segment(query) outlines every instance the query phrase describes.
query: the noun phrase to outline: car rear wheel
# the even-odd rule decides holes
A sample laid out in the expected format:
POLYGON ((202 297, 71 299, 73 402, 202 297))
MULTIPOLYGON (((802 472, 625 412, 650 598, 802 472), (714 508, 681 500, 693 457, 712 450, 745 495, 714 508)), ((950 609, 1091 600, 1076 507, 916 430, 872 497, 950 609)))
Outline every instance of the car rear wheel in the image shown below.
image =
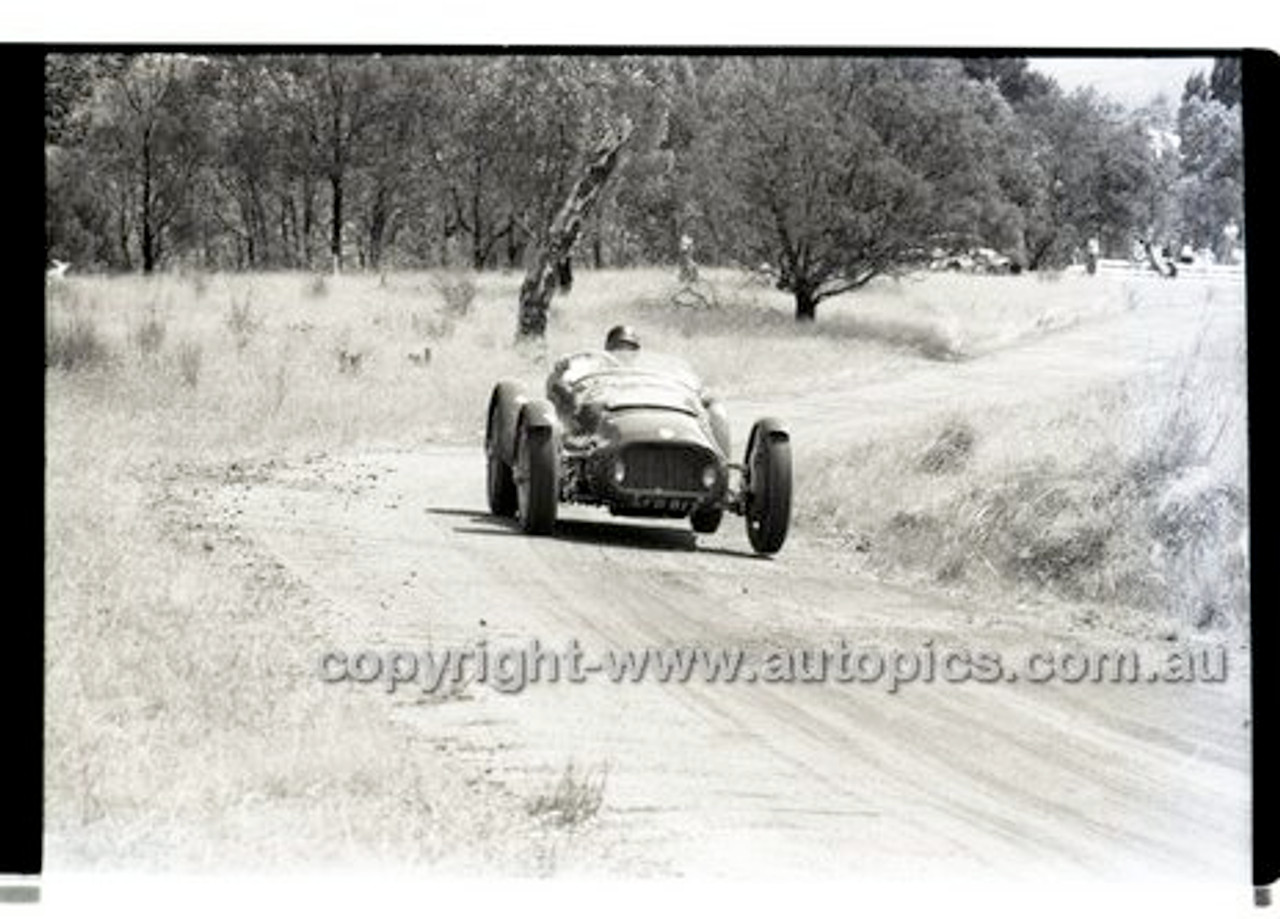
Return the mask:
POLYGON ((748 476, 745 514, 748 536, 754 551, 763 554, 773 554, 780 550, 788 533, 791 502, 792 470, 789 435, 779 423, 771 419, 765 419, 756 423, 749 438, 745 462, 748 476))
POLYGON ((517 459, 515 477, 518 518, 523 532, 539 535, 551 533, 556 519, 558 495, 558 459, 554 435, 551 429, 521 425, 517 435, 517 459))

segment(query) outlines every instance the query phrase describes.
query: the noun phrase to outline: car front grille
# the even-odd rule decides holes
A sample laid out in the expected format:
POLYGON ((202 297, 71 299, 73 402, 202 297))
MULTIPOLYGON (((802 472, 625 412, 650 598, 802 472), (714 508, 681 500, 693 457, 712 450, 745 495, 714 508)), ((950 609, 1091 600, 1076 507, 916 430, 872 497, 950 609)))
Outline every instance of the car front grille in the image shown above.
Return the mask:
POLYGON ((678 492, 707 492, 701 481, 702 470, 714 459, 709 453, 699 448, 679 445, 637 444, 622 450, 622 458, 626 468, 626 478, 620 485, 626 490, 658 490, 678 492))

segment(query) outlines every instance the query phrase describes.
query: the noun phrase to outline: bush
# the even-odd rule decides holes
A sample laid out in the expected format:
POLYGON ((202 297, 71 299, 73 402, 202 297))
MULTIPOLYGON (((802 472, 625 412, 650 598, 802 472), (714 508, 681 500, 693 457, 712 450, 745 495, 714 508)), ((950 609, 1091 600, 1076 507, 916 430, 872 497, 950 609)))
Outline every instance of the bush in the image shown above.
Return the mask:
POLYGON ((133 332, 132 339, 142 355, 148 357, 158 353, 162 347, 166 332, 166 324, 153 306, 149 309, 147 317, 133 332))
POLYGON ((314 274, 309 280, 304 289, 306 294, 314 298, 320 298, 325 296, 329 293, 328 278, 323 274, 314 274))
POLYGON ((93 321, 82 314, 75 313, 66 321, 53 320, 49 323, 46 330, 46 367, 52 367, 66 371, 73 371, 101 366, 110 360, 110 351, 93 321))
POLYGON ((443 300, 446 313, 452 316, 462 317, 467 315, 477 294, 477 287, 473 278, 468 275, 454 274, 433 276, 432 284, 443 300))
POLYGON ((209 289, 210 283, 209 274, 205 271, 199 268, 183 272, 187 280, 188 280, 197 299, 203 298, 209 289))
POLYGON ((198 343, 184 342, 179 346, 177 354, 178 365, 182 380, 186 386, 193 388, 197 386, 202 365, 203 349, 198 343))
POLYGON ((586 822, 597 814, 603 803, 608 767, 584 770, 581 775, 575 774, 574 765, 570 763, 555 786, 550 791, 538 795, 529 802, 527 810, 530 815, 536 817, 545 817, 557 826, 575 826, 586 822))
POLYGON ((964 467, 973 449, 976 438, 972 427, 965 420, 953 420, 947 424, 937 439, 922 455, 918 464, 921 471, 934 474, 957 472, 964 467))
POLYGON ((250 297, 247 293, 242 302, 233 297, 226 323, 234 339, 237 350, 244 350, 258 330, 262 327, 262 322, 254 316, 250 297))

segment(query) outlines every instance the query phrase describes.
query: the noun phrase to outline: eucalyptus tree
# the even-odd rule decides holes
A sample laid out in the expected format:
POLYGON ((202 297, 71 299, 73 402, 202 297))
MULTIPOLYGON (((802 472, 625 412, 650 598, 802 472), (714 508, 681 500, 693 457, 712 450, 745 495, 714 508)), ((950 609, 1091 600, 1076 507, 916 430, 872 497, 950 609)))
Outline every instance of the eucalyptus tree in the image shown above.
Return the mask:
POLYGON ((702 171, 717 192, 707 205, 720 245, 745 265, 769 264, 780 288, 794 295, 797 321, 813 320, 820 302, 919 261, 928 246, 970 244, 999 233, 1016 237, 1020 212, 1010 199, 1004 141, 1013 127, 1009 106, 992 86, 967 78, 957 62, 944 59, 813 57, 754 57, 728 61, 714 73, 709 109, 715 112, 715 123, 700 139, 702 171))
POLYGON ((130 56, 124 64, 97 81, 88 107, 85 143, 105 181, 108 206, 113 209, 120 232, 121 257, 131 265, 131 248, 136 248, 143 273, 152 273, 162 260, 171 234, 192 214, 190 196, 210 151, 204 113, 209 72, 205 58, 184 54, 150 53, 130 56))

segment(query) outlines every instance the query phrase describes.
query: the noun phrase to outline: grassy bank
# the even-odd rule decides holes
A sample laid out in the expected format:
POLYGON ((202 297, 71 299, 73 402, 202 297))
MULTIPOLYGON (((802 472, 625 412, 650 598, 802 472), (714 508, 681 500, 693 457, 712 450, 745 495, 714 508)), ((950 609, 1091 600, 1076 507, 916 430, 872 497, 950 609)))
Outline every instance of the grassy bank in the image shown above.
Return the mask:
POLYGON ((545 346, 518 350, 512 347, 519 276, 501 273, 474 278, 418 274, 327 277, 292 274, 237 276, 70 278, 49 290, 46 360, 53 381, 155 421, 151 443, 158 448, 224 454, 384 442, 405 447, 428 441, 472 442, 480 437, 485 403, 494 380, 507 374, 534 380, 561 352, 597 346, 612 323, 629 322, 641 330, 647 346, 685 354, 715 388, 738 395, 792 391, 835 376, 872 379, 908 362, 964 359, 1099 313, 1126 308, 1121 287, 1094 288, 1085 298, 1078 283, 943 276, 877 283, 858 295, 824 304, 818 323, 803 328, 793 323, 790 297, 729 272, 709 274, 718 309, 684 307, 668 271, 581 272, 570 295, 557 297, 545 346), (178 444, 163 440, 169 431, 180 432, 178 444))
POLYGON ((902 435, 849 445, 811 458, 797 487, 799 525, 839 535, 869 567, 887 576, 996 596, 1052 597, 1101 606, 1119 604, 1146 612, 1176 628, 1246 630, 1249 616, 1249 541, 1246 361, 1242 303, 1220 291, 1192 290, 1180 294, 1205 298, 1197 338, 1177 359, 1124 380, 1099 385, 1069 399, 991 408, 976 400, 966 408, 927 418, 902 435))

